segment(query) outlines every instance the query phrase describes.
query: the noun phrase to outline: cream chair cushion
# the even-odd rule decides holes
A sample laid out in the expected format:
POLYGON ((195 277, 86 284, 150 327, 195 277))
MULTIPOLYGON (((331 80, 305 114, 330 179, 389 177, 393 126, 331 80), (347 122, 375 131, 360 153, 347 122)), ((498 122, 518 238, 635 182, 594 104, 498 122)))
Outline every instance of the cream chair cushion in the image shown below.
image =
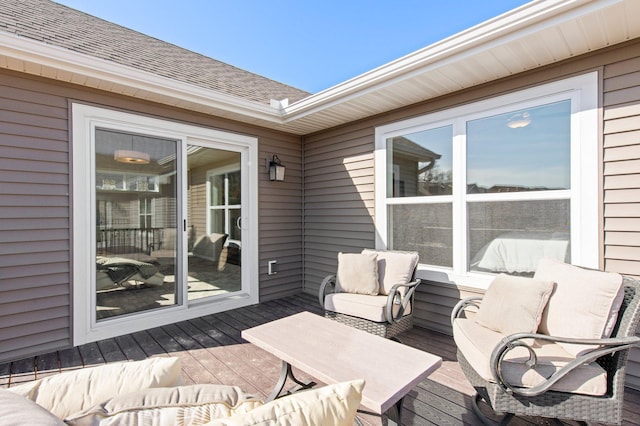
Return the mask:
MULTIPOLYGON (((604 337, 609 337, 616 320, 623 298, 622 276, 616 273, 588 270, 560 262, 554 259, 544 258, 540 262, 534 277, 536 279, 556 282, 556 287, 547 304, 539 329, 541 333, 559 337, 567 337, 591 339, 598 339, 604 337)), ((570 353, 577 356, 589 350, 593 346, 558 343, 570 353)))
POLYGON ((142 361, 113 363, 91 368, 85 368, 51 376, 11 388, 10 391, 27 398, 47 409, 57 417, 62 419, 74 413, 84 410, 110 398, 147 388, 176 386, 180 384, 180 378, 181 370, 178 358, 149 358, 142 361))
POLYGON ((44 408, 32 401, 14 393, 4 389, 0 389, 0 424, 6 426, 65 426, 62 421, 44 408))
POLYGON ((213 384, 204 384, 175 387, 146 389, 112 398, 84 411, 71 415, 65 419, 65 423, 76 426, 91 426, 95 425, 106 426, 129 425, 141 424, 177 426, 198 425, 207 423, 215 419, 228 417, 238 414, 243 414, 262 405, 261 400, 246 394, 239 387, 213 384))
POLYGON ((555 285, 552 281, 542 281, 529 278, 512 276, 500 274, 491 283, 484 296, 476 317, 477 322, 495 331, 509 335, 520 332, 533 333, 537 331, 544 310, 555 285))
POLYGON ((261 425, 265 426, 304 425, 313 425, 352 426, 362 397, 362 393, 365 383, 362 379, 340 383, 311 390, 300 392, 272 401, 245 414, 236 415, 227 419, 220 419, 210 422, 206 426, 236 426, 261 425))
MULTIPOLYGON (((394 285, 399 284, 406 284, 411 281, 414 271, 418 264, 420 255, 416 252, 390 251, 365 249, 361 253, 372 253, 377 255, 379 286, 379 294, 388 295, 394 285)), ((404 287, 399 290, 403 295, 406 290, 404 287)))
MULTIPOLYGON (((506 382, 519 387, 532 387, 543 382, 563 366, 575 359, 574 355, 568 352, 561 346, 556 343, 544 342, 536 340, 534 346, 538 359, 538 364, 535 369, 529 369, 524 362, 529 359, 529 353, 525 348, 519 347, 509 352, 504 360, 503 376, 506 382)), ((490 361, 492 351, 505 336, 481 325, 472 319, 458 318, 453 322, 453 335, 458 349, 477 373, 487 381, 496 382, 491 372, 490 361)), ((606 371, 595 362, 584 364, 573 370, 552 386, 551 390, 592 395, 604 395, 607 390, 607 382, 606 371)))
POLYGON ((379 291, 378 282, 378 272, 377 255, 373 253, 357 254, 359 253, 338 253, 338 266, 336 278, 336 291, 356 294, 377 295, 379 291))
MULTIPOLYGON (((375 296, 359 294, 343 293, 331 293, 326 296, 324 304, 325 310, 336 312, 361 318, 376 322, 383 322, 387 321, 386 314, 387 297, 383 296, 375 296)), ((393 304, 393 315, 396 316, 400 308, 400 304, 393 304)), ((403 315, 410 315, 412 307, 410 303, 403 315)))

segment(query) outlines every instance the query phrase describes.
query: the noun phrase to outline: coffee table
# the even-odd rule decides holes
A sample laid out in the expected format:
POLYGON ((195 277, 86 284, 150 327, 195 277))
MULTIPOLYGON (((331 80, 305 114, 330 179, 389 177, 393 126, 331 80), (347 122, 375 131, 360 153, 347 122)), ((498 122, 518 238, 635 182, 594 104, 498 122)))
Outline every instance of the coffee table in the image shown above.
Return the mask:
POLYGON ((361 405, 379 415, 385 414, 391 424, 399 424, 404 396, 419 383, 440 366, 442 359, 432 354, 409 347, 395 341, 388 340, 308 312, 303 312, 242 331, 242 337, 248 341, 274 355, 283 361, 281 375, 269 399, 277 398, 281 393, 288 378, 305 388, 315 383, 302 383, 292 375, 291 366, 296 367, 325 383, 330 384, 357 379, 364 379, 366 383, 363 392, 361 405))

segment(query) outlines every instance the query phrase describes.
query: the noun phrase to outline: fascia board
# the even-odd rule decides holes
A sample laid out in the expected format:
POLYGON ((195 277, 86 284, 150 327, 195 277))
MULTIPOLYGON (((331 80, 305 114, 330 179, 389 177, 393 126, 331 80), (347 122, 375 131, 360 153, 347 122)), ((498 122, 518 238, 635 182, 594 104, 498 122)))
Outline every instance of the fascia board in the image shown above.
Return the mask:
POLYGON ((282 124, 282 111, 273 107, 200 87, 101 59, 37 41, 31 40, 11 34, 0 31, 0 54, 9 57, 29 63, 33 63, 89 78, 124 86, 145 92, 149 92, 184 102, 198 104, 261 120, 278 124, 282 124))
POLYGON ((287 123, 330 107, 389 86, 412 77, 449 64, 463 61, 481 52, 488 51, 497 46, 507 44, 548 28, 624 1, 624 0, 542 0, 529 3, 483 23, 438 42, 361 75, 292 104, 284 109, 284 121, 287 123))

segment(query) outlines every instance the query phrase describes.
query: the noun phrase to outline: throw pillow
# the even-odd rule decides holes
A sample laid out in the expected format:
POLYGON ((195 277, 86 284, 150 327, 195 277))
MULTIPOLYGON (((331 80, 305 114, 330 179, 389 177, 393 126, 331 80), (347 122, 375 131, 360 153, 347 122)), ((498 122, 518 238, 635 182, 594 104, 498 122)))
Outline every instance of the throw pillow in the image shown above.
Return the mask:
MULTIPOLYGON (((621 274, 586 269, 571 265, 549 258, 545 258, 540 261, 534 277, 543 280, 552 280, 556 282, 557 286, 546 307, 540 327, 540 332, 554 336, 591 339, 598 339, 604 337, 609 337, 622 302, 623 297, 622 286, 622 278, 621 274)), ((559 343, 568 352, 576 356, 581 355, 593 347, 588 345, 578 345, 559 343)))
POLYGON ((261 425, 265 426, 298 425, 317 425, 352 426, 362 397, 362 391, 365 384, 364 380, 349 381, 306 391, 298 392, 288 396, 274 400, 245 414, 236 415, 227 419, 221 419, 210 422, 205 426, 234 426, 261 425))
POLYGON ((494 279, 484 295, 476 317, 478 323, 492 330, 508 335, 521 332, 530 333, 536 333, 545 308, 554 288, 554 282, 500 274, 494 279))
POLYGON ((336 290, 339 292, 373 295, 377 295, 379 291, 377 255, 374 253, 365 253, 361 254, 351 253, 338 253, 338 266, 336 278, 336 290))
POLYGON ((65 426, 62 421, 44 408, 32 401, 24 397, 4 389, 0 389, 0 424, 7 426, 31 426, 35 425, 42 426, 65 426))
POLYGON ((186 425, 205 424, 215 419, 228 417, 247 412, 262 405, 260 400, 244 393, 239 387, 213 384, 201 384, 176 387, 147 389, 118 396, 103 402, 91 408, 67 417, 65 421, 68 425, 81 426, 91 426, 96 425, 105 426, 130 425, 141 424, 140 420, 144 419, 143 424, 164 425, 186 425))
MULTIPOLYGON (((410 282, 413 276, 414 271, 418 264, 420 255, 416 252, 392 251, 364 249, 361 253, 372 253, 377 255, 379 283, 379 294, 388 295, 394 285, 399 284, 406 284, 410 282)), ((402 295, 406 290, 406 288, 400 288, 402 295)))
POLYGON ((74 413, 85 409, 115 396, 147 388, 175 386, 179 384, 181 371, 179 358, 158 357, 134 362, 121 362, 64 372, 8 389, 27 398, 46 408, 59 418, 64 418, 74 413))

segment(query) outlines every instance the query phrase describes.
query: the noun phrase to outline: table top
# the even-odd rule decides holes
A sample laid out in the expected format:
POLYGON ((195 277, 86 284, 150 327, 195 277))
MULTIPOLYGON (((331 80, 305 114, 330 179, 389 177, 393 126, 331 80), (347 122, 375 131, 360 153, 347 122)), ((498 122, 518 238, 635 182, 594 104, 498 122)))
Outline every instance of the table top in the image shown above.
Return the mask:
POLYGON ((362 405, 379 414, 384 413, 419 383, 440 366, 442 359, 432 354, 409 347, 397 342, 379 337, 309 312, 303 312, 242 331, 242 337, 250 342, 327 384, 335 383, 363 378, 366 382, 363 392, 362 405))

